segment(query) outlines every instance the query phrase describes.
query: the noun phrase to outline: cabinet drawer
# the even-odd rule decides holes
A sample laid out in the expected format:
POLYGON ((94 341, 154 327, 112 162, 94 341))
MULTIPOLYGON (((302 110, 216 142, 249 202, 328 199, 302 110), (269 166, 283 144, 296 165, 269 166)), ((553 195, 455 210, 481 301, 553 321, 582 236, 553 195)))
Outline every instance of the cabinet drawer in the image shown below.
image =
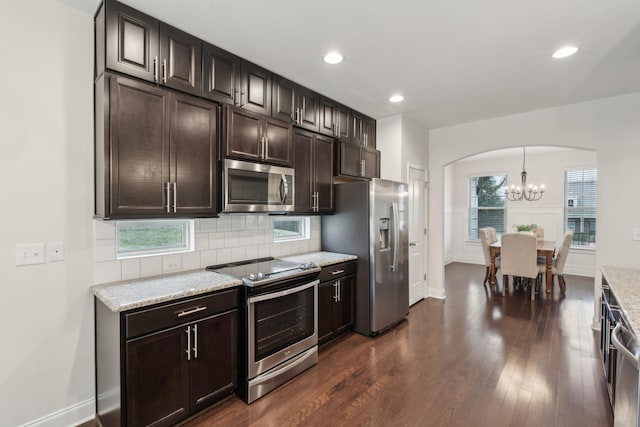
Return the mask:
POLYGON ((350 261, 323 267, 318 277, 320 282, 330 281, 330 280, 356 273, 357 265, 356 260, 350 261))
POLYGON ((229 310, 238 308, 238 289, 232 289, 212 294, 194 298, 174 303, 165 304, 144 310, 125 314, 125 338, 129 338, 162 329, 188 322, 229 310))

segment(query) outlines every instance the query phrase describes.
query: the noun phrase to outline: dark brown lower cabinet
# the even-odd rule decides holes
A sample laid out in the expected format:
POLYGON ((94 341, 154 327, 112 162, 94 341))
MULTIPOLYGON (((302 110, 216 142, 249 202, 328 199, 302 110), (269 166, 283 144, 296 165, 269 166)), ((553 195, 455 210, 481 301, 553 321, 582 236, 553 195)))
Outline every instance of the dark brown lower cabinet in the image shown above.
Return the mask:
POLYGON ((234 289, 128 312, 115 313, 96 299, 96 374, 97 414, 103 426, 171 426, 233 393, 237 383, 238 303, 238 290, 234 289))
POLYGON ((318 289, 318 344, 321 345, 339 336, 350 329, 354 320, 354 298, 356 262, 346 262, 322 268, 319 278, 320 282, 318 289))

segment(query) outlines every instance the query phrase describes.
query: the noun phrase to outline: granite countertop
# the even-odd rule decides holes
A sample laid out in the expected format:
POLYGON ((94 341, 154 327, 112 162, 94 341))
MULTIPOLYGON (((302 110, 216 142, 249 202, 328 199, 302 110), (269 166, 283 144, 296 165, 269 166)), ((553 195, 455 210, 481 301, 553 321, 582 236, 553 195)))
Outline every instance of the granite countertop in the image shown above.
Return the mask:
POLYGON ((229 276, 205 270, 195 270, 195 271, 128 281, 116 282, 93 286, 91 289, 95 296, 114 312, 119 312, 186 297, 243 285, 242 281, 229 276))
POLYGON ((633 332, 636 336, 640 337, 640 329, 637 328, 640 326, 640 270, 635 269, 606 266, 601 267, 602 274, 616 298, 633 332))
POLYGON ((318 251, 312 252, 283 257, 280 259, 296 262, 312 262, 321 267, 323 267, 339 263, 357 259, 357 256, 354 255, 338 253, 322 251, 318 251))

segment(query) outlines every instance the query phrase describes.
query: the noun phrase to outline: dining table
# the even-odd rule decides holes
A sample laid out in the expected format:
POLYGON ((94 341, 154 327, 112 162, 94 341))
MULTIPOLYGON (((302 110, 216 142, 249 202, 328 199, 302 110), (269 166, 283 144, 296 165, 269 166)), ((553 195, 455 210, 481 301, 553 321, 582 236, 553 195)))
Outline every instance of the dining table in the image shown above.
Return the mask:
MULTIPOLYGON (((551 293, 552 281, 552 262, 555 250, 555 241, 537 240, 537 255, 540 257, 545 257, 546 275, 546 297, 549 298, 551 293)), ((490 286, 495 292, 496 288, 496 275, 495 260, 501 251, 501 241, 492 242, 489 246, 491 264, 490 269, 490 286)))

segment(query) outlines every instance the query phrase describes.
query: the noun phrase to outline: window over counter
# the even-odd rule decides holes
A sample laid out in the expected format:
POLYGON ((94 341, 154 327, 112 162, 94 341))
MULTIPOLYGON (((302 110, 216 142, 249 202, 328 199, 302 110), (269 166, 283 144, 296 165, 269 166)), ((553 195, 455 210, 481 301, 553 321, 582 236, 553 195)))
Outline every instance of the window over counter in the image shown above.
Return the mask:
POLYGON ((310 239, 310 217, 285 217, 283 218, 274 218, 273 223, 274 242, 283 242, 297 240, 310 239))
POLYGON ((144 220, 116 221, 116 249, 117 259, 121 259, 186 252, 194 251, 194 219, 175 219, 173 220, 144 220))
POLYGON ((565 224, 566 230, 570 230, 574 231, 574 235, 572 243, 573 247, 595 248, 596 226, 597 188, 597 169, 594 167, 585 167, 583 168, 567 169, 565 172, 565 224))
POLYGON ((507 175, 490 175, 488 176, 473 176, 469 177, 469 187, 468 240, 479 240, 479 229, 485 227, 494 227, 499 235, 505 231, 506 213, 505 191, 507 179, 507 175))

